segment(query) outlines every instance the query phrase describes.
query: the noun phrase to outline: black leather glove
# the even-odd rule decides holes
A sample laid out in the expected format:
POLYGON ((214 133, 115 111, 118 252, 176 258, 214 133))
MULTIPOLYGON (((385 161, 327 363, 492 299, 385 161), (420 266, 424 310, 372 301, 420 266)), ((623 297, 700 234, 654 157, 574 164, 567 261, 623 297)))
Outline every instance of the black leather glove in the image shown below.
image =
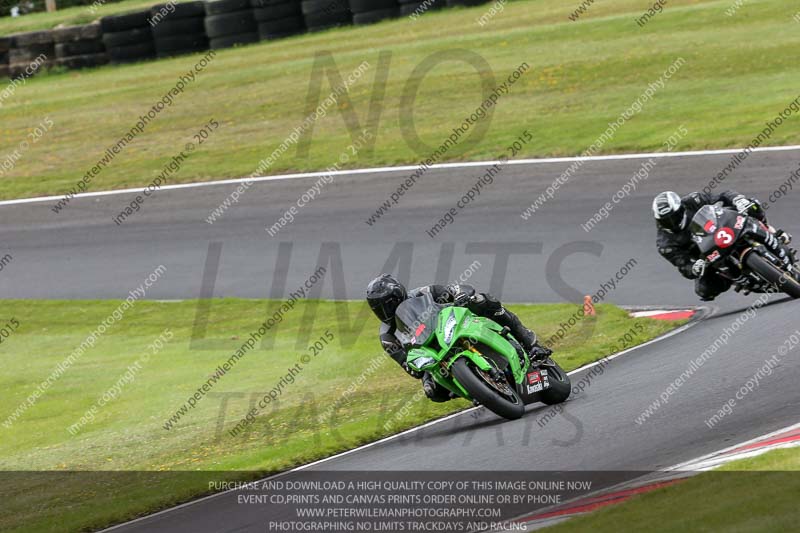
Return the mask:
POLYGON ((704 274, 707 267, 707 262, 702 259, 697 259, 693 264, 691 269, 693 275, 700 279, 704 274))
POLYGON ((474 289, 458 285, 449 285, 448 290, 452 296, 454 305, 461 307, 464 307, 468 305, 474 297, 474 289))
POLYGON ((766 221, 765 213, 762 205, 758 199, 752 198, 747 198, 743 195, 739 195, 732 200, 738 212, 743 215, 753 216, 755 218, 762 221, 766 221))

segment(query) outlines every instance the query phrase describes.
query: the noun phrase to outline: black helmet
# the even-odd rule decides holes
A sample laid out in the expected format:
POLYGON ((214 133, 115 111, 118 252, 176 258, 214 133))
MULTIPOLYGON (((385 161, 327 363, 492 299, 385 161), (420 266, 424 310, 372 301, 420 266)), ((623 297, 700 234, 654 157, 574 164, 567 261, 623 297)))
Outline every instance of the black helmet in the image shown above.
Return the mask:
POLYGON ((670 191, 666 191, 657 195, 654 200, 652 205, 653 213, 658 225, 662 228, 672 232, 683 230, 687 224, 687 214, 680 197, 677 193, 670 191))
POLYGON ((388 274, 382 274, 370 282, 367 288, 366 295, 367 301, 375 315, 382 321, 388 323, 394 318, 397 307, 407 298, 407 292, 405 287, 397 280, 392 276, 388 274))

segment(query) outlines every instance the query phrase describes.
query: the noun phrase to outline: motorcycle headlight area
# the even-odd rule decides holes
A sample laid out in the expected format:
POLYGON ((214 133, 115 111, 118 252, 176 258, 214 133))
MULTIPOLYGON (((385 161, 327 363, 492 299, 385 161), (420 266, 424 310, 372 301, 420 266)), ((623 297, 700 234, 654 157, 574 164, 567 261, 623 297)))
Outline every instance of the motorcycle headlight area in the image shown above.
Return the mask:
POLYGON ((452 340, 457 324, 457 320, 454 313, 453 314, 452 310, 445 324, 444 331, 444 342, 449 345, 452 340))
POLYGON ((419 371, 423 371, 428 368, 436 364, 436 360, 434 358, 427 356, 422 356, 415 359, 408 364, 413 369, 419 371))

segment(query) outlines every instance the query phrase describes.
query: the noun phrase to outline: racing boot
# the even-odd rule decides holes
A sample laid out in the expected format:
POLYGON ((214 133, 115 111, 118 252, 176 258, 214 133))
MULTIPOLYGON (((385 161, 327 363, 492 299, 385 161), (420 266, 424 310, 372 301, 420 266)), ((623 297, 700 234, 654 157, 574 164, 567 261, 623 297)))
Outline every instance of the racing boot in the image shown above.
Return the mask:
POLYGON ((518 340, 522 348, 529 356, 531 362, 536 362, 544 360, 552 354, 551 350, 538 344, 538 340, 536 334, 531 330, 524 326, 516 315, 502 308, 502 316, 496 315, 495 320, 502 325, 508 327, 514 338, 518 340))
MULTIPOLYGON (((492 319, 507 330, 519 344, 521 349, 528 354, 531 361, 539 361, 547 358, 552 352, 546 348, 538 345, 536 334, 524 326, 518 317, 513 313, 504 308, 499 300, 488 294, 484 294, 475 296, 469 308, 475 313, 492 319)), ((520 354, 520 362, 524 364, 524 355, 520 354)))
POLYGON ((448 390, 436 383, 430 373, 425 372, 422 377, 422 385, 425 395, 432 401, 438 403, 446 402, 455 396, 448 390))

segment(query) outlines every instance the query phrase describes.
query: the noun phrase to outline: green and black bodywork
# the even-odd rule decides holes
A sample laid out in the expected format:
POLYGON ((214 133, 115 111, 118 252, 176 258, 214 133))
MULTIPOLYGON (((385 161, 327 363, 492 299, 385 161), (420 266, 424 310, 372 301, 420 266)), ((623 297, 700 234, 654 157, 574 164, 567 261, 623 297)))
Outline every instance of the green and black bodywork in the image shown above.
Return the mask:
POLYGON ((570 393, 571 386, 569 378, 556 362, 549 358, 543 361, 531 363, 528 355, 509 331, 488 318, 477 316, 467 308, 437 303, 429 293, 405 300, 396 310, 396 336, 408 349, 407 362, 411 369, 430 373, 434 381, 455 395, 483 405, 500 416, 510 419, 520 418, 524 413, 524 405, 536 402, 555 404, 565 401, 570 393))

